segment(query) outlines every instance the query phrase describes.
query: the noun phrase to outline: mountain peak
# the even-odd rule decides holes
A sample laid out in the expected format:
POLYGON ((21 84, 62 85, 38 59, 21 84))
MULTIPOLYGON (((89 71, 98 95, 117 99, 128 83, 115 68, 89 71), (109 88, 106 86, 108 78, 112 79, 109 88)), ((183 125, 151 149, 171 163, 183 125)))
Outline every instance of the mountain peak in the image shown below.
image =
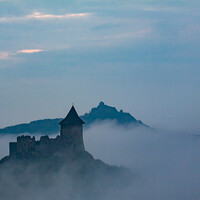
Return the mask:
POLYGON ((98 106, 99 107, 104 106, 106 104, 102 101, 101 101, 98 106))

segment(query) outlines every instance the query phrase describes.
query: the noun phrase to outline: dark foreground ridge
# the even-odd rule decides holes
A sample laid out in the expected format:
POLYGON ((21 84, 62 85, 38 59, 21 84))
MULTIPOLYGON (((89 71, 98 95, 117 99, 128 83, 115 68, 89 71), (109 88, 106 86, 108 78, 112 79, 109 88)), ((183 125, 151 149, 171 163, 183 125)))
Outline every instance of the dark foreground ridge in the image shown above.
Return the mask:
MULTIPOLYGON (((72 107, 67 116, 60 123, 61 128, 60 133, 56 138, 50 138, 47 136, 41 136, 40 140, 35 140, 35 137, 25 136, 21 136, 17 137, 17 142, 11 142, 9 145, 9 156, 4 157, 0 162, 0 189, 1 199, 10 199, 14 200, 23 199, 31 199, 30 191, 37 189, 45 188, 45 190, 49 187, 54 190, 57 188, 63 187, 63 189, 69 191, 65 194, 65 198, 59 198, 62 199, 97 199, 95 195, 99 197, 106 192, 109 188, 118 187, 120 188, 126 186, 131 180, 132 174, 127 168, 112 166, 106 164, 100 160, 94 159, 92 155, 85 150, 83 139, 83 127, 84 121, 78 116, 74 107, 72 107), (76 198, 77 192, 80 195, 76 198), (13 187, 13 190, 8 189, 13 187)), ((32 198, 37 200, 37 196, 32 198)), ((43 198, 47 200, 52 198, 43 198)))
MULTIPOLYGON (((81 120, 85 121, 86 122, 86 126, 90 126, 92 124, 96 122, 102 122, 108 120, 114 120, 118 125, 125 126, 130 125, 134 127, 142 126, 143 127, 149 127, 142 122, 143 121, 137 120, 130 114, 122 111, 122 110, 118 111, 115 107, 113 107, 106 105, 102 102, 100 102, 98 106, 94 108, 92 108, 90 112, 80 116, 81 120)), ((0 129, 0 133, 5 134, 7 133, 12 134, 32 133, 33 135, 34 133, 49 134, 59 132, 59 122, 63 119, 61 118, 57 118, 55 119, 46 119, 34 121, 31 122, 26 124, 21 124, 13 126, 11 126, 0 129)))

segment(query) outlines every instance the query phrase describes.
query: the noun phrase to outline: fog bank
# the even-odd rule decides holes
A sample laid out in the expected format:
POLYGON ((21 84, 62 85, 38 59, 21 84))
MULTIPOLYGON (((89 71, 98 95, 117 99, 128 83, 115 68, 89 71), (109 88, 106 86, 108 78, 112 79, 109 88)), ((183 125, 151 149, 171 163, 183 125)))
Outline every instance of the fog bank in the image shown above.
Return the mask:
MULTIPOLYGON (((102 177, 98 186, 96 185, 90 189, 94 192, 83 191, 75 187, 77 181, 68 178, 64 171, 58 171, 57 175, 52 180, 52 184, 47 188, 38 183, 36 177, 32 180, 36 180, 28 188, 28 193, 23 191, 24 189, 12 182, 12 177, 8 177, 6 185, 15 186, 10 188, 10 193, 16 192, 16 188, 22 191, 22 197, 31 200, 35 198, 43 200, 50 199, 70 199, 71 192, 77 192, 76 196, 73 196, 74 199, 106 199, 110 200, 114 199, 135 200, 189 200, 187 199, 196 200, 200 198, 200 172, 199 168, 200 164, 200 137, 197 132, 173 132, 140 128, 133 129, 130 127, 126 129, 117 125, 113 121, 101 124, 95 124, 88 129, 84 129, 84 138, 86 150, 90 152, 95 157, 109 164, 128 167, 134 173, 134 179, 132 184, 123 188, 122 185, 118 188, 111 185, 107 191, 102 190, 106 177, 102 177), (34 195, 29 196, 31 193, 34 195)), ((0 152, 1 157, 7 154, 8 150, 8 141, 15 140, 13 136, 0 137, 0 152)))
POLYGON ((140 200, 151 199, 153 200, 158 199, 174 200, 195 199, 200 199, 200 172, 199 168, 200 164, 200 135, 195 132, 172 132, 161 130, 158 131, 154 130, 149 130, 141 128, 133 129, 125 129, 122 127, 116 126, 115 123, 106 123, 99 125, 95 125, 85 132, 85 141, 87 149, 90 152, 96 157, 100 158, 106 162, 127 167, 131 169, 136 175, 135 180, 129 191, 132 198, 140 200))

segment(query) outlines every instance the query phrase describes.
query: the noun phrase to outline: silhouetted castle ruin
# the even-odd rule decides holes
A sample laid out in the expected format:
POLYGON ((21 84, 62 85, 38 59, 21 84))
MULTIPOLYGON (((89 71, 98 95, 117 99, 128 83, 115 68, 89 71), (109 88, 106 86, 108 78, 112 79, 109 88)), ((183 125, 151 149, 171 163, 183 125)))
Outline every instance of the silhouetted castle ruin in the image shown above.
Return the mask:
POLYGON ((40 140, 36 141, 34 135, 33 137, 29 136, 24 136, 24 135, 17 137, 17 142, 10 142, 9 145, 9 151, 10 156, 16 156, 22 158, 27 158, 37 156, 47 156, 53 153, 65 150, 66 149, 74 151, 83 151, 85 150, 83 140, 83 126, 84 122, 78 115, 73 105, 66 117, 59 123, 61 127, 60 134, 55 138, 50 138, 47 136, 42 136, 41 135, 40 140))

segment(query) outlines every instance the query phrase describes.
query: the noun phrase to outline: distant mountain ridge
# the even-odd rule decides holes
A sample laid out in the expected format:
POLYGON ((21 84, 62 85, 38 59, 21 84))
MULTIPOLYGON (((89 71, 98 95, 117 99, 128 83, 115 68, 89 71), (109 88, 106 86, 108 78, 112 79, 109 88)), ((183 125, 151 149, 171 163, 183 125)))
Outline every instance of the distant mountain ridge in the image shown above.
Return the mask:
POLYGON ((131 114, 121 111, 123 110, 117 111, 118 110, 114 107, 112 107, 104 104, 104 102, 100 102, 98 106, 94 108, 92 108, 90 112, 83 115, 82 118, 86 123, 87 124, 91 124, 95 122, 96 121, 114 120, 118 123, 118 124, 123 125, 133 124, 137 126, 140 125, 144 125, 141 120, 136 120, 131 114))
MULTIPOLYGON (((92 108, 90 112, 85 114, 79 117, 86 123, 86 127, 94 123, 95 122, 102 122, 106 120, 115 120, 116 123, 123 126, 132 125, 136 127, 140 126, 147 127, 149 127, 142 122, 143 121, 137 120, 130 114, 125 112, 121 110, 119 111, 114 107, 109 106, 104 104, 104 102, 100 102, 98 106, 94 108, 92 108)), ((7 127, 0 129, 0 133, 20 134, 23 133, 34 133, 49 134, 59 132, 60 128, 58 123, 63 119, 61 118, 58 118, 54 119, 46 119, 33 121, 29 123, 20 124, 12 126, 7 127)))

